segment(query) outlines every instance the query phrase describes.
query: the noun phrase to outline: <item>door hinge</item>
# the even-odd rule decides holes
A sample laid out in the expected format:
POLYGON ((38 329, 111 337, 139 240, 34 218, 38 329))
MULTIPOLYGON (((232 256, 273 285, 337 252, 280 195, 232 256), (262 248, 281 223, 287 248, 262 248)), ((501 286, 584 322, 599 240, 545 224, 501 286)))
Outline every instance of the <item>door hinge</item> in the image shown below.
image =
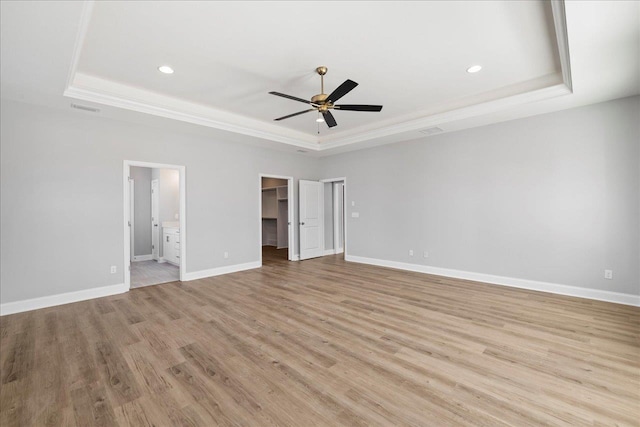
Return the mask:
POLYGON ((131 221, 128 221, 128 226, 131 227, 131 221))
POLYGON ((152 245, 152 250, 156 248, 154 247, 156 246, 152 245))

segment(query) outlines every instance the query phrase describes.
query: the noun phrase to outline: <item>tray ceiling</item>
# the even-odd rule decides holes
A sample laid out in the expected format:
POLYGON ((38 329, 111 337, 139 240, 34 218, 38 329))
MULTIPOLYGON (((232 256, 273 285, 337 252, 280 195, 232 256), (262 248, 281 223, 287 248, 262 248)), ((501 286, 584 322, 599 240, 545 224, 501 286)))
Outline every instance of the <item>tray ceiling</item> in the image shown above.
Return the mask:
POLYGON ((85 8, 66 95, 78 98, 318 150, 393 135, 446 122, 453 117, 473 116, 522 103, 570 93, 567 52, 563 51, 564 4, 541 1, 495 2, 89 2, 85 8), (308 99, 320 92, 320 81, 314 70, 320 64, 330 68, 325 80, 326 94, 349 77, 360 85, 342 99, 342 103, 384 104, 382 113, 335 111, 338 126, 332 129, 316 124, 314 112, 275 123, 274 118, 306 109, 304 104, 269 95, 267 91, 277 91, 308 99), (176 71, 171 76, 159 73, 157 67, 166 63, 176 71), (474 64, 482 65, 482 71, 472 75, 465 70, 474 64))

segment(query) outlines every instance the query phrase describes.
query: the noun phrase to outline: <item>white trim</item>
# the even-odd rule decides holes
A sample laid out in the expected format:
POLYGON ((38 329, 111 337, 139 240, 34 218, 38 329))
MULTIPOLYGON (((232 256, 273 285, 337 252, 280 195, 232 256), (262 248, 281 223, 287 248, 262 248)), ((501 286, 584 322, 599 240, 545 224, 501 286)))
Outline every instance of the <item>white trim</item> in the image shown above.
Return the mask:
POLYGON ((323 256, 332 255, 334 255, 338 253, 335 249, 325 249, 323 253, 323 256))
POLYGON ((124 246, 124 270, 125 284, 129 289, 131 284, 130 259, 131 246, 128 243, 130 230, 127 223, 129 212, 129 195, 128 178, 130 175, 130 168, 133 166, 150 168, 171 169, 178 170, 179 174, 179 199, 180 204, 179 213, 179 220, 181 233, 180 256, 180 280, 183 281, 187 270, 187 256, 186 249, 187 245, 186 202, 186 167, 183 165, 176 165, 127 160, 123 160, 123 169, 124 191, 123 198, 124 202, 123 206, 124 214, 124 241, 126 242, 124 246))
POLYGON ((195 124, 286 144, 308 150, 317 151, 319 146, 316 137, 302 132, 284 128, 269 123, 190 102, 144 90, 76 72, 72 85, 68 86, 63 95, 67 97, 115 107, 195 124))
POLYGON ((338 242, 340 239, 340 233, 339 220, 340 215, 338 207, 339 207, 339 201, 337 188, 339 188, 340 183, 335 181, 332 185, 332 189, 333 201, 332 199, 333 207, 333 244, 334 254, 336 254, 338 249, 338 242))
POLYGON ((165 259, 163 258, 165 257, 159 257, 157 261, 159 263, 166 263, 169 262, 165 259))
POLYGON ((636 295, 592 289, 545 282, 464 271, 428 266, 393 261, 363 257, 345 255, 346 261, 392 268, 403 270, 469 280, 510 287, 532 290, 576 297, 610 302, 634 306, 640 306, 640 295, 636 295))
POLYGON ((186 273, 185 277, 180 281, 190 281, 210 277, 221 275, 253 269, 260 268, 262 265, 262 263, 258 261, 246 263, 226 266, 209 269, 186 273))
MULTIPOLYGON (((336 178, 331 178, 320 180, 320 182, 326 182, 330 183, 337 182, 343 182, 343 227, 344 227, 343 231, 342 248, 338 248, 335 254, 344 253, 346 258, 347 250, 347 187, 347 177, 338 177, 336 178)), ((334 238, 334 249, 335 247, 335 236, 334 238)), ((334 231, 335 229, 335 221, 334 223, 334 231)))
POLYGON ((94 0, 85 0, 83 6, 79 23, 70 66, 67 78, 66 85, 67 90, 72 86, 77 70, 85 39, 91 18, 94 5, 94 0))
MULTIPOLYGON (((436 126, 441 126, 451 122, 477 117, 501 111, 505 111, 526 104, 554 98, 572 93, 572 89, 563 82, 537 89, 436 114, 431 114, 417 119, 402 121, 398 123, 372 130, 356 129, 334 134, 330 137, 312 137, 307 134, 276 126, 266 125, 261 121, 242 118, 234 114, 156 94, 148 96, 139 95, 137 99, 145 99, 141 101, 126 98, 135 88, 114 83, 101 82, 95 86, 111 85, 124 86, 119 90, 124 95, 114 95, 101 88, 96 88, 86 85, 82 86, 75 83, 64 91, 64 96, 72 98, 125 109, 237 133, 281 143, 311 151, 323 151, 436 126), (151 98, 163 97, 162 102, 151 98), (198 112, 187 112, 194 109, 203 110, 198 112), (292 132, 297 133, 291 137, 292 132)), ((557 80, 566 78, 564 68, 557 80)))
MULTIPOLYGON (((320 147, 317 151, 327 150, 376 139, 438 126, 442 126, 448 123, 485 115, 501 111, 505 111, 526 104, 571 94, 572 92, 563 82, 548 87, 469 106, 400 123, 369 131, 350 130, 350 135, 343 135, 337 134, 331 139, 323 139, 320 147)), ((443 132, 447 132, 446 125, 443 132)), ((417 139, 420 134, 416 134, 417 139)))
POLYGON ((153 260, 153 254, 149 254, 145 255, 133 256, 133 260, 134 262, 149 261, 153 260))
POLYGON ((76 302, 118 294, 124 293, 128 291, 129 287, 123 284, 112 285, 65 293, 30 299, 0 304, 0 316, 28 311, 76 302))
POLYGON ((295 242, 294 211, 295 202, 294 195, 294 177, 270 174, 259 173, 258 188, 259 197, 258 200, 259 241, 259 261, 262 266, 262 246, 266 246, 265 242, 262 242, 262 178, 270 178, 287 180, 287 184, 288 198, 287 202, 288 212, 288 261, 295 261, 299 260, 299 255, 295 254, 295 242))
POLYGON ((161 229, 159 218, 160 203, 159 186, 159 179, 152 179, 150 184, 151 190, 151 206, 152 204, 151 221, 152 245, 152 253, 153 259, 160 260, 160 245, 162 241, 162 237, 160 233, 161 229), (154 197, 156 199, 156 203, 155 203, 157 211, 155 217, 153 210, 153 201, 154 197), (156 237, 156 243, 157 247, 153 246, 153 237, 154 233, 156 237), (154 191, 154 182, 156 185, 156 191, 154 191), (154 221, 158 225, 154 227, 154 221))
POLYGON ((515 107, 536 101, 540 101, 573 93, 565 7, 565 0, 551 0, 551 4, 561 69, 562 84, 554 84, 547 75, 524 83, 513 89, 517 94, 437 114, 428 115, 414 120, 407 120, 400 117, 395 119, 395 123, 373 130, 357 129, 333 134, 329 137, 319 137, 224 111, 99 78, 78 72, 77 68, 93 7, 93 0, 85 2, 80 21, 64 96, 182 121, 233 132, 303 148, 312 151, 323 151, 403 133, 442 125, 453 121, 477 117, 500 111, 505 111, 515 107))
POLYGON ((551 0, 552 13, 554 22, 558 51, 560 59, 563 81, 567 88, 573 93, 571 70, 566 18, 565 1, 563 0, 551 0))
POLYGON ((129 199, 130 207, 130 217, 129 221, 130 229, 130 242, 131 254, 130 261, 136 261, 136 257, 132 254, 135 252, 135 181, 129 176, 129 187, 130 195, 129 199))

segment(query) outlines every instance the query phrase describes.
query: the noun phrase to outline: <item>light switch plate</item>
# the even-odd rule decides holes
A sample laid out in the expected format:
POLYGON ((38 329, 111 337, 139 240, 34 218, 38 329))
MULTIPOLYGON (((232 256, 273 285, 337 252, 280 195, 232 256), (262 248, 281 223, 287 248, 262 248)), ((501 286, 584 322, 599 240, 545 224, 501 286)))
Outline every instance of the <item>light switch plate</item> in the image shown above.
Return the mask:
POLYGON ((352 218, 359 218, 359 212, 352 212, 351 214, 352 218))

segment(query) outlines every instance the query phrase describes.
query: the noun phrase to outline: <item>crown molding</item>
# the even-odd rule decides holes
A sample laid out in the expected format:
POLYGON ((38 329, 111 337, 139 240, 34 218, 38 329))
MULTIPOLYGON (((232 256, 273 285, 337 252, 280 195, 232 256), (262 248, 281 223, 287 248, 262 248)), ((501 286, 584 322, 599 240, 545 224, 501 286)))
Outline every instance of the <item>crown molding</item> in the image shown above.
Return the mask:
MULTIPOLYGON (((300 132, 288 130, 286 135, 277 127, 260 121, 229 113, 223 112, 199 105, 152 93, 146 100, 137 100, 119 95, 111 94, 101 90, 79 87, 74 85, 67 88, 64 92, 64 96, 72 98, 125 109, 138 112, 177 120, 268 140, 282 143, 310 150, 318 151, 318 144, 317 139, 300 132), (151 100, 151 98, 163 99, 162 105, 151 100), (176 105, 183 104, 179 107, 169 105, 172 99, 176 105), (244 124, 234 123, 241 120, 244 124), (277 128, 280 132, 273 129, 277 128)), ((125 88, 129 91, 138 92, 147 92, 117 84, 109 83, 113 87, 125 88)), ((80 76, 77 72, 76 77, 80 76)))
POLYGON ((76 75, 80 57, 93 11, 95 0, 85 0, 83 3, 83 7, 78 25, 78 29, 72 55, 72 60, 67 77, 66 88, 68 89, 72 84, 76 75))
POLYGON ((552 13, 554 22, 555 31, 558 50, 561 66, 563 81, 564 83, 571 93, 573 93, 573 88, 571 72, 570 57, 566 19, 565 0, 551 0, 552 13))
POLYGON ((328 141, 322 141, 320 151, 341 147, 361 142, 403 133, 439 126, 452 122, 506 110, 528 103, 549 99, 560 96, 571 94, 572 92, 565 84, 561 83, 548 87, 516 95, 436 114, 367 132, 363 132, 350 136, 328 141))
POLYGON ((525 104, 541 101, 573 93, 564 0, 551 0, 552 13, 561 68, 561 72, 507 88, 502 88, 494 92, 505 96, 491 100, 455 108, 441 112, 424 112, 420 118, 399 118, 376 129, 359 128, 322 138, 255 119, 115 82, 78 72, 78 65, 93 10, 94 0, 86 0, 83 9, 64 96, 138 112, 200 125, 319 152, 359 143, 362 149, 368 145, 363 143, 432 127, 512 109, 525 104))

